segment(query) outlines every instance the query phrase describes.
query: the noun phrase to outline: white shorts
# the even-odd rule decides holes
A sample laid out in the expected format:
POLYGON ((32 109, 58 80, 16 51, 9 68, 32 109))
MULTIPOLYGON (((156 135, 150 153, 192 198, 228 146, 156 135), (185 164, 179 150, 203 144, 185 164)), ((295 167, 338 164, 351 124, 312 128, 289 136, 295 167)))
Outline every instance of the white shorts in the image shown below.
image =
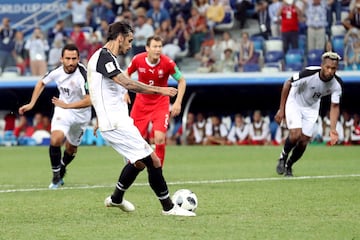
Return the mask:
POLYGON ((286 118, 286 122, 288 129, 292 129, 301 128, 303 134, 309 137, 313 136, 313 132, 314 126, 318 118, 319 112, 319 108, 303 107, 299 106, 294 99, 290 98, 288 98, 286 103, 285 112, 286 118))
POLYGON ((51 123, 51 132, 57 130, 59 130, 63 132, 67 140, 71 145, 75 146, 79 146, 81 143, 82 138, 89 123, 90 119, 90 116, 88 120, 89 121, 84 121, 84 119, 80 119, 75 116, 70 112, 72 111, 66 111, 66 109, 58 110, 56 109, 53 116, 51 123))
POLYGON ((127 159, 130 163, 134 163, 138 160, 142 159, 150 155, 154 151, 151 147, 142 137, 140 133, 134 125, 130 125, 125 128, 118 129, 106 131, 101 131, 102 137, 120 154, 127 159))

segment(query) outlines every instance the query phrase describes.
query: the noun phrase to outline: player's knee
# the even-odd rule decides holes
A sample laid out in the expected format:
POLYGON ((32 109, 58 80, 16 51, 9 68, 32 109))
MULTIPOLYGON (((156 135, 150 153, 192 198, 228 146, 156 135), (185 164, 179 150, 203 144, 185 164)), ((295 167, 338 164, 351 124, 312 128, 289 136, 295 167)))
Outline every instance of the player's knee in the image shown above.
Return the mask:
POLYGON ((133 164, 135 167, 136 168, 140 171, 141 171, 147 166, 143 163, 145 162, 143 162, 140 160, 141 161, 137 161, 133 164))

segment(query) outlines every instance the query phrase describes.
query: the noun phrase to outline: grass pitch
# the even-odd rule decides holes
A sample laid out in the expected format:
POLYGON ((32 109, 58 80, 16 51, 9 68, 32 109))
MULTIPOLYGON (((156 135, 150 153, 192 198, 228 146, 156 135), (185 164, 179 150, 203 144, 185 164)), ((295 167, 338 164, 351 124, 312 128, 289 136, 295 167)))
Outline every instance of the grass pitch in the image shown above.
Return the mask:
POLYGON ((125 213, 116 208, 104 208, 103 201, 113 190, 124 161, 109 147, 95 147, 81 146, 74 161, 69 167, 64 187, 58 190, 47 190, 51 177, 47 147, 0 147, 0 239, 29 240, 74 239, 78 240, 147 239, 247 239, 342 239, 360 239, 360 147, 343 147, 309 146, 302 159, 294 165, 294 178, 289 179, 276 175, 275 168, 282 147, 262 146, 219 146, 167 147, 164 175, 172 193, 181 188, 188 188, 195 192, 199 201, 196 218, 162 216, 160 204, 148 185, 146 172, 141 173, 134 184, 124 196, 136 206, 136 211, 132 213, 125 213))

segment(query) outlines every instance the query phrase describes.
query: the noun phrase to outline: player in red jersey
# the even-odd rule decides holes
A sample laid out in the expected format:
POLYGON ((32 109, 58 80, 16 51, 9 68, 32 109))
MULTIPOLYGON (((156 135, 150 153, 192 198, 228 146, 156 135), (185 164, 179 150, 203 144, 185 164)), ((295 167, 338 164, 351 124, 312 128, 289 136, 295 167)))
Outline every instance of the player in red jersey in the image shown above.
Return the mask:
POLYGON ((150 121, 152 124, 152 129, 154 132, 155 152, 161 160, 161 164, 163 167, 165 154, 166 134, 170 117, 174 117, 180 114, 181 110, 181 106, 186 87, 186 80, 173 60, 162 54, 162 38, 159 36, 152 36, 147 39, 146 48, 146 52, 135 55, 128 67, 127 72, 129 76, 137 70, 138 76, 138 81, 150 85, 163 87, 168 85, 168 80, 170 75, 178 82, 178 93, 171 109, 171 116, 169 110, 170 100, 169 96, 153 95, 137 93, 131 112, 130 116, 134 119, 134 123, 137 127, 144 138, 148 135, 148 128, 150 121))

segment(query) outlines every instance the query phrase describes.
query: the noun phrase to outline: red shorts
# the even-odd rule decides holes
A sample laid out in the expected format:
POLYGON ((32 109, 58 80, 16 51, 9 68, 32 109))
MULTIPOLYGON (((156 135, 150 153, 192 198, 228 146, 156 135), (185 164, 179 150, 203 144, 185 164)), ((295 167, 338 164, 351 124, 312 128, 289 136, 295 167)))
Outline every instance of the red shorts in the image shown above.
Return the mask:
POLYGON ((132 108, 130 116, 134 119, 134 124, 139 130, 142 136, 144 137, 148 136, 149 124, 152 123, 152 131, 160 131, 166 133, 168 128, 169 120, 169 105, 161 106, 157 105, 148 105, 138 104, 136 100, 132 108))

